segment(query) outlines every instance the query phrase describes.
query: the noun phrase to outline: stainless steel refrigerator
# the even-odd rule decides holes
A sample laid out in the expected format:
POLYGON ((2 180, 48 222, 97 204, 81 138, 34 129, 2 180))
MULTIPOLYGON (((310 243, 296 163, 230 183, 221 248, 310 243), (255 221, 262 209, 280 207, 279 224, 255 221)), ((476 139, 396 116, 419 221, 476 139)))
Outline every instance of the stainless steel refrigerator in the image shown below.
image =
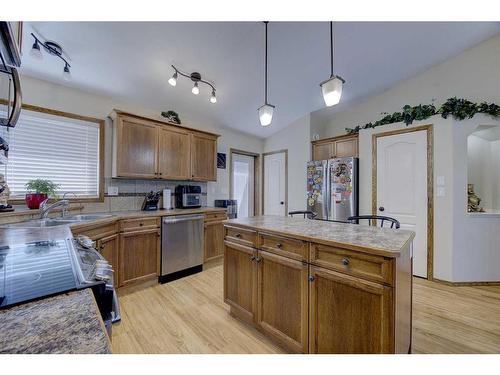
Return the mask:
POLYGON ((347 217, 358 215, 358 158, 350 157, 318 161, 312 161, 307 163, 307 209, 316 213, 315 219, 341 221, 347 221, 347 217))

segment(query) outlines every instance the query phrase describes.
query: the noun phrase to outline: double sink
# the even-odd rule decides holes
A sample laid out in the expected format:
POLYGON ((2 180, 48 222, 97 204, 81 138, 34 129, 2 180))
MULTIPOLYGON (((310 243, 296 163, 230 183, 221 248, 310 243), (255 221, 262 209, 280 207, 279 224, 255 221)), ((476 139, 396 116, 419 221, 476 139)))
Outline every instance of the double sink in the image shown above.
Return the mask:
POLYGON ((77 223, 81 223, 89 221, 98 220, 113 217, 114 215, 110 214, 106 214, 92 214, 70 215, 62 217, 30 220, 16 223, 9 224, 1 227, 6 228, 38 228, 59 226, 64 225, 68 225, 77 223))

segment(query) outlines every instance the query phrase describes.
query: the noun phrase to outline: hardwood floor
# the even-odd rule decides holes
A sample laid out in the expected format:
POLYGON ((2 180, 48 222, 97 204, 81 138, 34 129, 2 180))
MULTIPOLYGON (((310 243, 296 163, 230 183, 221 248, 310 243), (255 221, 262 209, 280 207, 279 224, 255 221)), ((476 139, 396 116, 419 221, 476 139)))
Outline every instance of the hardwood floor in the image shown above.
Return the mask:
MULTIPOLYGON (((201 273, 163 285, 152 283, 122 288, 118 291, 121 307, 122 321, 113 326, 112 348, 114 353, 285 353, 280 347, 254 329, 230 316, 228 308, 222 301, 222 265, 217 261, 201 273)), ((451 286, 415 278, 414 287, 413 347, 413 353, 500 353, 500 286, 451 286)))

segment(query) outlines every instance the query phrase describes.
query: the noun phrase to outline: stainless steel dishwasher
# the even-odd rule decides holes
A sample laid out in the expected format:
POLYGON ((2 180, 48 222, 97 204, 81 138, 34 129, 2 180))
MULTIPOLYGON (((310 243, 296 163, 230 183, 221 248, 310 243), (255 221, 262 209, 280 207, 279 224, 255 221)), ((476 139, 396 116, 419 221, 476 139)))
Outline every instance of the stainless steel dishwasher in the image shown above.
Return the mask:
POLYGON ((204 247, 204 215, 200 214, 192 215, 181 215, 166 217, 162 219, 161 269, 161 275, 159 279, 161 284, 170 281, 195 273, 202 271, 204 247))

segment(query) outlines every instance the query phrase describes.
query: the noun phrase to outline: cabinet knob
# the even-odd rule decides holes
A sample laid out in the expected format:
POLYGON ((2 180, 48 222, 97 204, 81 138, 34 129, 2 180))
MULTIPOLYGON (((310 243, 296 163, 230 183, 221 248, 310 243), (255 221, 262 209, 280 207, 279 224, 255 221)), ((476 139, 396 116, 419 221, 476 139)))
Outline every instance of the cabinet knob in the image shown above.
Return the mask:
POLYGON ((315 277, 312 275, 311 274, 308 278, 309 281, 311 282, 315 280, 315 277))
POLYGON ((238 233, 234 236, 237 238, 241 238, 241 234, 239 233, 238 233))
POLYGON ((380 206, 379 209, 379 211, 383 212, 385 209, 383 206, 380 206))
POLYGON ((251 256, 248 258, 252 261, 255 261, 256 259, 256 257, 255 256, 251 256))
POLYGON ((350 261, 349 260, 348 258, 343 258, 342 260, 342 264, 346 266, 348 266, 350 261))
POLYGON ((142 221, 140 224, 139 222, 139 226, 143 226, 143 225, 142 221))
POLYGON ((276 247, 280 249, 283 247, 283 244, 279 243, 278 244, 277 242, 276 247))
POLYGON ((257 257, 256 260, 257 263, 259 263, 263 260, 262 259, 261 257, 257 257))

